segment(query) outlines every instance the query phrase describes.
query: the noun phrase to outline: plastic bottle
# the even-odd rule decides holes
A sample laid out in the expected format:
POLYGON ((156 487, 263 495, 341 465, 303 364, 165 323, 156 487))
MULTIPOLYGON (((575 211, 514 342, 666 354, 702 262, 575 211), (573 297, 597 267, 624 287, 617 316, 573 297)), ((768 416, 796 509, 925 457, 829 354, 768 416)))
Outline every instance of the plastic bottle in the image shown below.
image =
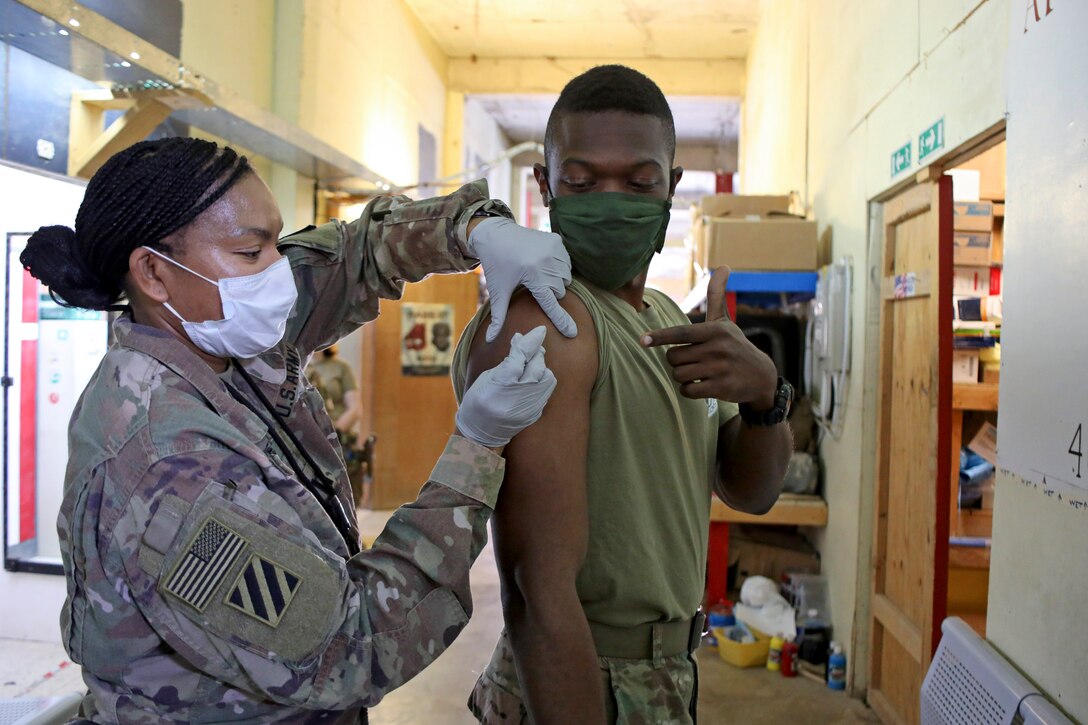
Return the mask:
POLYGON ((717 651, 719 639, 721 635, 722 630, 734 623, 729 621, 731 617, 712 610, 707 619, 709 630, 703 637, 702 642, 703 646, 712 651, 717 651))
POLYGON ((840 644, 836 642, 832 642, 831 647, 831 654, 828 661, 828 676, 827 680, 829 688, 835 690, 845 690, 846 684, 846 657, 840 644))
POLYGON ((782 635, 777 634, 772 637, 770 642, 767 662, 766 666, 768 670, 775 671, 779 671, 781 664, 781 658, 785 640, 782 635))
MULTIPOLYGON (((717 603, 710 607, 708 611, 708 624, 716 615, 726 617, 725 623, 721 625, 722 627, 735 625, 735 619, 733 613, 732 603, 725 599, 720 599, 717 603)), ((711 623, 710 626, 717 626, 711 623)))
POLYGON ((781 658, 781 673, 783 677, 797 677, 797 672, 796 668, 799 651, 799 645, 795 642, 786 642, 783 648, 781 658))

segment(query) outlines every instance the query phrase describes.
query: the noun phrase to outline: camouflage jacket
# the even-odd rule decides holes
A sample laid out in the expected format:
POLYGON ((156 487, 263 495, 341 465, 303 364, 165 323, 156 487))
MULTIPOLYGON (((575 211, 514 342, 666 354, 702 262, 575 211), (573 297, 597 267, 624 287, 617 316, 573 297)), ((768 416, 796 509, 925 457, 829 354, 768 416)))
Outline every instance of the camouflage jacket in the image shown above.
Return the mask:
MULTIPOLYGON (((503 459, 467 440, 453 436, 416 502, 397 511, 372 549, 350 558, 345 540, 316 498, 301 484, 286 456, 297 458, 306 476, 315 473, 292 443, 286 453, 271 437, 274 420, 235 365, 218 375, 174 336, 123 317, 114 324, 115 340, 74 410, 69 433, 69 460, 58 527, 69 592, 60 620, 67 652, 81 666, 89 689, 82 712, 97 722, 150 723, 173 722, 357 722, 362 708, 371 705, 434 661, 465 625, 471 612, 468 569, 486 541, 486 527, 503 475, 503 459)), ((468 270, 476 261, 465 257, 468 218, 479 207, 506 209, 486 197, 486 185, 477 182, 447 197, 415 202, 402 198, 380 198, 354 223, 335 222, 284 238, 279 245, 294 269, 299 296, 285 339, 276 349, 244 363, 249 376, 290 429, 310 460, 332 481, 354 524, 350 487, 333 429, 320 396, 301 372, 309 355, 378 315, 378 297, 399 298, 404 284, 432 273, 468 270)))

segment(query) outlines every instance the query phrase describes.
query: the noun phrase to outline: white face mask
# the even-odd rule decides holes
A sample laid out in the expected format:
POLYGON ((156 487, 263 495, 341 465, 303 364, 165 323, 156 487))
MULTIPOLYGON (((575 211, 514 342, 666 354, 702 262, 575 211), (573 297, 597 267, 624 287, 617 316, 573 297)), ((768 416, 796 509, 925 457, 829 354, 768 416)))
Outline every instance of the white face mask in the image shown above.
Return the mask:
POLYGON ((188 322, 168 303, 164 303, 165 307, 179 319, 193 344, 208 354, 223 358, 252 358, 273 348, 281 341, 285 333, 287 321, 297 299, 297 290, 288 259, 284 257, 258 274, 221 279, 217 282, 208 278, 151 248, 144 246, 148 251, 218 287, 225 319, 200 322, 188 322))

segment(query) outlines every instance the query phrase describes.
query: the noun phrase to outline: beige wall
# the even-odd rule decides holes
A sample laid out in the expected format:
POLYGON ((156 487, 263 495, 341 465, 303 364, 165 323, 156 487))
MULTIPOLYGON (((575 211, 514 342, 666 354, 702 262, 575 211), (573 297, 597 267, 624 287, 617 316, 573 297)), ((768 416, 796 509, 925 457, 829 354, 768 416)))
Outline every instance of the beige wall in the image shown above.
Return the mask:
MULTIPOLYGON (((418 128, 421 124, 440 140, 444 133, 446 57, 401 0, 371 0, 365 3, 330 0, 185 0, 181 59, 224 86, 277 113, 398 184, 414 184, 418 174, 418 128)), ((312 180, 260 160, 256 168, 271 185, 284 211, 285 228, 293 229, 312 221, 312 180)), ((442 168, 440 146, 438 164, 442 168)))
POLYGON ((865 432, 873 428, 864 411, 876 392, 863 383, 878 361, 865 355, 868 202, 911 175, 890 176, 891 153, 941 117, 945 118, 946 152, 1002 121, 1005 108, 1005 57, 1010 6, 1008 0, 809 0, 768 0, 749 60, 741 144, 741 181, 744 194, 799 190, 822 230, 831 230, 834 258, 850 254, 854 259, 853 356, 842 437, 823 441, 829 526, 815 535, 831 585, 835 638, 846 642, 855 692, 866 685, 867 643, 872 461, 865 432))
POLYGON ((366 2, 310 0, 305 5, 303 60, 301 65, 299 125, 398 184, 413 184, 418 174, 418 125, 422 125, 439 139, 443 139, 446 95, 445 90, 446 58, 401 0, 373 0, 366 2))
MULTIPOLYGON (((504 154, 511 145, 503 130, 477 99, 465 95, 464 107, 463 158, 459 160, 461 167, 466 169, 475 167, 478 160, 487 164, 504 154)), ((483 174, 472 174, 474 178, 483 177, 487 179, 491 196, 510 205, 512 201, 512 165, 509 158, 492 164, 483 174)))

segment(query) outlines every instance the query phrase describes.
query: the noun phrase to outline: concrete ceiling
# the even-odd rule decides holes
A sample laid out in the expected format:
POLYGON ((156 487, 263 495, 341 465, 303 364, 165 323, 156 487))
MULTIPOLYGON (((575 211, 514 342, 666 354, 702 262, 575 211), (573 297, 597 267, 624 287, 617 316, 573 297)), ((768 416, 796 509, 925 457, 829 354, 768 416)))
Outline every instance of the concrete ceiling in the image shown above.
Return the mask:
POLYGON ((681 59, 721 59, 746 57, 759 16, 760 0, 682 0, 670 3, 659 0, 407 0, 408 5, 450 58, 575 58, 618 59, 650 58, 681 59))
MULTIPOLYGON (((678 144, 694 144, 715 146, 737 140, 738 132, 739 102, 735 99, 685 96, 668 99, 673 112, 678 144)), ((498 95, 472 95, 497 122, 513 143, 528 141, 542 142, 549 113, 556 100, 556 96, 540 95, 498 95)))

